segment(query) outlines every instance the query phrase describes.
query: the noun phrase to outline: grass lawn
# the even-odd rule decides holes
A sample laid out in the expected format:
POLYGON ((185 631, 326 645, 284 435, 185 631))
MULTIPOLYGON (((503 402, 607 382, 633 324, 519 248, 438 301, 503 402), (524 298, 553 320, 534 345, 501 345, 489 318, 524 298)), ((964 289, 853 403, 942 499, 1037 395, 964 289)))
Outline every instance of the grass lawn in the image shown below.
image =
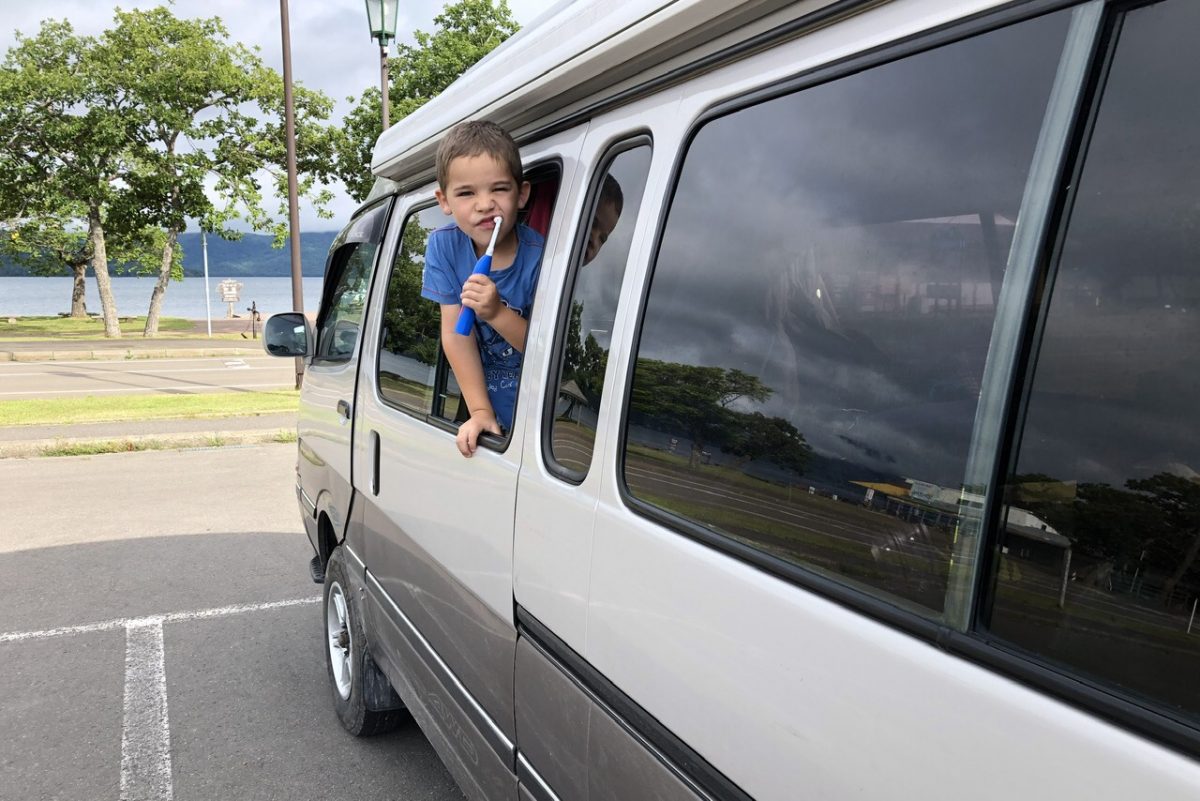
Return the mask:
MULTIPOLYGON (((9 322, 9 317, 0 317, 0 340, 70 339, 75 340, 104 339, 104 324, 101 318, 78 318, 56 317, 25 317, 15 318, 15 322, 9 322)), ((193 322, 182 318, 162 317, 159 321, 159 338, 205 336, 196 333, 193 322)), ((145 316, 120 319, 120 328, 124 336, 141 335, 145 325, 145 316)), ((239 332, 214 334, 214 339, 241 339, 239 332)))
POLYGON ((23 425, 65 425, 95 422, 115 422, 133 420, 193 418, 212 418, 298 411, 299 393, 295 389, 260 392, 239 392, 181 395, 139 395, 2 401, 0 405, 0 426, 23 425))

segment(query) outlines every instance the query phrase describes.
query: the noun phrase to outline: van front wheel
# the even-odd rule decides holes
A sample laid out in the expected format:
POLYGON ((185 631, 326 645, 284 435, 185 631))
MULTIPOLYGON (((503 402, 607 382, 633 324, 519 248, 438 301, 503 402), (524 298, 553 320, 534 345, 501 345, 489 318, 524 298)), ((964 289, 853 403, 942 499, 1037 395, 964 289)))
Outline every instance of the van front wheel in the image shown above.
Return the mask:
POLYGON ((336 547, 330 557, 325 572, 324 592, 325 650, 335 709, 344 728, 355 736, 367 736, 393 730, 407 715, 400 700, 367 649, 359 604, 350 591, 342 547, 336 547))

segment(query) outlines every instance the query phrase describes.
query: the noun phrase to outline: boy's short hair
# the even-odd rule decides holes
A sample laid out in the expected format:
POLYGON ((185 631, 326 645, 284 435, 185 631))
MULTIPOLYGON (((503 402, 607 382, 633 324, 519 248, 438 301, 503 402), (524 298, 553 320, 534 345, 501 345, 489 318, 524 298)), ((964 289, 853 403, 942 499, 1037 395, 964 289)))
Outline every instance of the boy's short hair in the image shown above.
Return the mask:
POLYGON ((505 165, 517 183, 523 180, 523 171, 519 149, 510 135, 498 124, 483 120, 471 120, 457 124, 450 129, 439 144, 436 156, 436 175, 439 186, 445 191, 448 179, 449 164, 456 158, 488 154, 505 165))
POLYGON ((605 176, 601 189, 598 204, 610 203, 619 217, 623 209, 623 193, 619 184, 610 172, 605 176))

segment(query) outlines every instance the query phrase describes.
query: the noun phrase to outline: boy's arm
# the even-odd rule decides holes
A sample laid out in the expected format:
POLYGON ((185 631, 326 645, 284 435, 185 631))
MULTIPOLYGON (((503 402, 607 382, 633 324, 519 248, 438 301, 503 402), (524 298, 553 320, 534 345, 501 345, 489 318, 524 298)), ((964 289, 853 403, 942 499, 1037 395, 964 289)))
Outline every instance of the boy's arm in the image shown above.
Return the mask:
POLYGON ((498 435, 502 434, 489 398, 474 331, 468 336, 460 336, 454 331, 460 308, 459 304, 441 304, 441 338, 442 346, 462 392, 462 399, 471 415, 459 428, 456 443, 461 453, 466 457, 470 457, 476 449, 479 436, 484 430, 498 435))
POLYGON ((484 275, 472 275, 463 287, 462 296, 463 305, 474 309, 477 317, 487 323, 494 329, 514 348, 519 352, 523 352, 528 331, 528 321, 521 315, 514 311, 503 302, 493 281, 484 275))

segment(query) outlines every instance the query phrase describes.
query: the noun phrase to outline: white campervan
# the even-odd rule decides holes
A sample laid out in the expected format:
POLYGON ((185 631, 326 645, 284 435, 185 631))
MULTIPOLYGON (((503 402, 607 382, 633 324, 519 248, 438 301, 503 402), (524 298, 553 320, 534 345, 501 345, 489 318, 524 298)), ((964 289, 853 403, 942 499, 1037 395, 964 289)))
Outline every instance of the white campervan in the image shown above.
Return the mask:
POLYGON ((307 359, 299 425, 297 492, 322 583, 333 701, 348 730, 363 735, 415 718, 470 799, 841 801, 845 799, 1182 801, 1200 797, 1200 250, 1200 3, 1043 0, 667 0, 615 3, 584 0, 557 6, 379 139, 371 166, 380 183, 331 248, 316 325, 293 313, 272 317, 264 338, 269 352, 307 359), (438 306, 420 297, 426 235, 448 221, 434 201, 434 149, 450 126, 469 118, 489 118, 514 133, 533 189, 523 221, 546 239, 512 428, 464 460, 453 445, 461 396, 439 345, 438 306), (620 212, 598 251, 592 223, 615 183, 620 212))

